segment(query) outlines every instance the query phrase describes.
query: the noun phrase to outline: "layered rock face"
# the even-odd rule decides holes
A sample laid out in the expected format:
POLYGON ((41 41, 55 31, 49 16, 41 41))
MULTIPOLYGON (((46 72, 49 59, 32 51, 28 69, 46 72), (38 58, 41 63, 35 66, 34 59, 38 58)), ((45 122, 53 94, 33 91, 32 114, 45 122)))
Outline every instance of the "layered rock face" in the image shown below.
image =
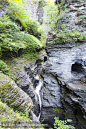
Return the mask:
POLYGON ((33 106, 33 104, 31 98, 22 90, 18 87, 14 81, 7 76, 1 73, 0 74, 0 96, 2 101, 7 103, 10 107, 14 108, 14 110, 16 110, 21 111, 25 113, 26 111, 30 112, 33 106))
MULTIPOLYGON (((47 44, 46 50, 48 55, 48 59, 46 67, 42 75, 44 82, 44 86, 42 89, 42 104, 43 102, 42 114, 41 118, 45 118, 46 121, 52 121, 52 120, 56 115, 60 117, 60 119, 63 119, 63 117, 61 113, 59 114, 57 114, 53 111, 52 110, 53 107, 62 108, 67 113, 67 117, 72 119, 73 120, 72 123, 76 129, 85 129, 86 127, 86 102, 85 98, 86 94, 86 50, 86 41, 84 40, 80 41, 82 42, 77 42, 75 45, 75 41, 73 42, 66 42, 61 44, 57 44, 57 43, 51 45, 47 44), (79 44, 79 46, 76 45, 79 44)), ((86 31, 86 27, 85 25, 86 23, 84 18, 81 22, 80 20, 81 16, 85 15, 86 5, 86 3, 82 2, 77 3, 73 3, 68 7, 69 13, 67 13, 64 17, 59 23, 62 24, 66 25, 66 27, 70 29, 75 31, 82 32, 86 31)), ((50 36, 48 40, 53 41, 51 34, 50 36)), ((60 30, 60 26, 58 30, 59 31, 60 30)))
MULTIPOLYGON (((81 2, 78 0, 56 0, 55 3, 58 4, 59 2, 59 4, 63 1, 68 4, 70 4, 76 2, 81 2)), ((83 1, 84 1, 85 0, 83 0, 83 1)))
MULTIPOLYGON (((42 117, 43 117, 46 116, 45 118, 45 119, 49 119, 49 120, 55 116, 55 115, 52 110, 49 115, 47 114, 47 116, 45 114, 45 109, 47 113, 47 109, 49 109, 48 111, 54 107, 61 108, 63 108, 68 115, 68 117, 73 119, 73 123, 76 128, 79 129, 85 129, 86 124, 85 126, 86 121, 85 117, 86 109, 85 104, 86 104, 85 100, 86 92, 86 83, 85 85, 86 78, 85 80, 86 72, 86 64, 85 66, 86 59, 85 54, 86 56, 86 44, 80 45, 79 47, 69 48, 71 46, 67 44, 64 46, 55 44, 48 47, 48 51, 47 51, 49 58, 46 68, 43 74, 44 82, 44 86, 42 90, 43 97, 42 100, 43 104, 42 117)), ((61 115, 60 113, 59 115, 61 115)))
MULTIPOLYGON (((40 115, 39 114, 39 102, 38 97, 35 90, 39 80, 40 78, 41 80, 40 75, 45 64, 42 65, 42 61, 43 63, 47 57, 46 54, 45 50, 43 50, 39 52, 39 54, 38 59, 32 62, 27 59, 29 58, 24 57, 16 58, 12 60, 8 63, 8 65, 10 69, 11 79, 12 77, 15 82, 15 84, 18 88, 20 92, 21 89, 22 91, 21 93, 23 97, 24 93, 29 97, 27 98, 29 102, 29 100, 28 98, 30 98, 32 103, 31 110, 30 114, 31 114, 33 120, 36 120, 37 118, 36 116, 40 115), (39 78, 36 77, 39 76, 39 78)), ((16 97, 15 94, 10 95, 12 96, 13 100, 15 99, 15 101, 20 101, 21 96, 19 99, 18 97, 17 99, 17 95, 16 97)), ((7 99, 8 103, 10 103, 11 105, 9 98, 7 99)), ((21 104, 23 100, 24 103, 25 102, 22 98, 21 104)), ((18 105, 14 103, 15 107, 16 106, 18 105)), ((25 105, 24 108, 26 111, 25 105)), ((21 105, 20 102, 19 105, 21 105)), ((3 80, 2 81, 3 83, 3 80)))

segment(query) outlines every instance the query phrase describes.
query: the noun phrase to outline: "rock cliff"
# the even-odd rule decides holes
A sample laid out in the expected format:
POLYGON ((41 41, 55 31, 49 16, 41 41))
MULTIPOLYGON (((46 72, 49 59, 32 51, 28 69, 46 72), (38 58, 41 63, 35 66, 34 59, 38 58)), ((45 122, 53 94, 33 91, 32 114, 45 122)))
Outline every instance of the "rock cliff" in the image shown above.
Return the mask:
MULTIPOLYGON (((60 113, 56 113, 51 109, 54 107, 61 109, 65 109, 63 110, 67 113, 67 117, 72 119, 73 120, 72 123, 76 129, 85 129, 86 127, 86 115, 85 117, 86 111, 86 102, 85 98, 86 94, 86 56, 86 40, 77 41, 73 40, 71 41, 73 42, 65 41, 65 43, 61 41, 61 44, 59 44, 55 43, 51 45, 47 44, 46 50, 48 55, 48 59, 46 67, 42 75, 44 82, 44 86, 42 89, 42 104, 43 102, 42 114, 41 118, 45 118, 45 123, 50 121, 49 125, 52 121, 53 124, 53 117, 56 115, 60 117, 60 119, 64 119, 64 116, 60 113)), ((80 21, 81 15, 83 18, 86 12, 86 3, 83 1, 78 2, 74 1, 72 1, 68 7, 68 13, 66 13, 62 19, 58 21, 59 25, 59 26, 57 29, 57 34, 58 36, 58 32, 61 31, 61 25, 64 24, 67 29, 76 31, 81 32, 85 32, 86 30, 86 25, 85 27, 86 21, 85 17, 84 19, 80 21)), ((52 34, 50 35, 49 33, 49 39, 46 41, 54 41, 53 37, 52 39, 52 34)))
MULTIPOLYGON (((72 124, 74 125, 76 129, 85 129, 86 127, 86 98, 85 100, 86 92, 86 41, 82 38, 79 42, 77 39, 77 42, 74 36, 74 39, 69 42, 70 41, 61 42, 61 44, 59 44, 55 43, 51 45, 47 43, 46 50, 47 54, 44 51, 43 53, 36 61, 32 62, 28 61, 28 59, 26 58, 21 57, 16 59, 14 59, 8 62, 8 66, 10 67, 10 75, 12 79, 11 79, 7 76, 0 73, 0 88, 1 92, 0 96, 3 95, 3 97, 1 98, 3 102, 7 102, 9 106, 13 107, 15 110, 17 107, 20 112, 21 110, 25 112, 25 109, 29 109, 28 110, 32 115, 33 117, 34 113, 38 116, 39 112, 39 105, 37 97, 35 92, 35 88, 38 80, 36 79, 36 75, 41 75, 44 82, 41 93, 42 99, 42 106, 41 119, 44 119, 45 122, 51 124, 51 127, 54 122, 54 117, 57 116, 61 119, 64 119, 64 116, 62 112, 57 112, 52 110, 52 108, 56 108, 63 109, 66 113, 68 118, 70 118, 73 120, 72 124), (3 92, 5 87, 4 88, 5 85, 8 89, 3 92), (48 62, 47 60, 47 56, 48 54, 48 62), (47 61, 47 64, 43 63, 47 61)), ((59 19, 57 32, 57 36, 62 27, 61 24, 64 24, 66 29, 67 29, 80 32, 85 32, 86 30, 86 4, 84 1, 68 0, 64 2, 69 3, 69 4, 67 12, 62 19, 59 19)), ((38 18, 37 10, 39 14, 41 18, 43 16, 41 8, 38 7, 37 3, 35 7, 32 2, 26 1, 29 6, 28 12, 29 10, 34 18, 38 18)), ((46 41, 54 41, 51 34, 48 40, 46 41)), ((40 23, 44 21, 40 21, 40 17, 39 19, 40 23)))

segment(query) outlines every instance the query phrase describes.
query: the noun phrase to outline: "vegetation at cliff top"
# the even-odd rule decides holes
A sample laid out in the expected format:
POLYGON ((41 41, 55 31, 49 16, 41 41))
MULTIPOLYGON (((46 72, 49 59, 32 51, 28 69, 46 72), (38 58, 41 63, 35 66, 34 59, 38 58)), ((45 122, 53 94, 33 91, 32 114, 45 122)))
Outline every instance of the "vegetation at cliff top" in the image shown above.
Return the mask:
MULTIPOLYGON (((38 22, 38 21, 33 19, 27 10, 26 5, 26 1, 22 0, 5 0, 0 2, 3 4, 8 2, 8 5, 5 11, 5 13, 3 17, 1 15, 0 20, 0 58, 1 60, 7 57, 7 58, 21 55, 23 53, 34 53, 39 49, 45 44, 45 38, 44 29, 38 22)), ((3 69, 2 71, 2 66, 0 66, 0 70, 5 73, 7 71, 3 69)), ((3 61, 0 63, 3 64, 3 61)))
MULTIPOLYGON (((65 4, 64 5, 64 1, 61 2, 61 4, 56 5, 52 2, 54 1, 50 2, 47 2, 45 6, 44 5, 44 10, 45 10, 47 15, 44 19, 46 24, 47 22, 49 25, 49 30, 51 34, 55 36, 56 37, 52 40, 54 41, 47 42, 51 44, 56 43, 64 43, 68 42, 72 43, 81 42, 84 40, 86 40, 86 32, 80 32, 76 30, 69 29, 66 25, 62 24, 61 20, 64 20, 64 15, 66 20, 66 18, 65 14, 68 13, 67 6, 69 5, 65 4)), ((86 16, 84 15, 80 16, 79 19, 80 17, 82 22, 85 18, 86 20, 86 16)))

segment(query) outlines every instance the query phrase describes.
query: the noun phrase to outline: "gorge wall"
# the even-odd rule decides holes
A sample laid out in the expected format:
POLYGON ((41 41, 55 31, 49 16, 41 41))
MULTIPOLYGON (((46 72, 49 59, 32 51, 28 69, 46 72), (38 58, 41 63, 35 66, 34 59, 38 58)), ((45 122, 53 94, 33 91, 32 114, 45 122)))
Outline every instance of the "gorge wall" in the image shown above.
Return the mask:
MULTIPOLYGON (((35 119, 37 118, 36 115, 38 116, 39 112, 39 104, 37 96, 35 92, 35 90, 37 83, 38 79, 36 79, 36 75, 40 75, 40 73, 43 80, 43 84, 41 92, 42 102, 41 120, 44 119, 44 122, 49 124, 51 126, 53 125, 55 116, 59 117, 60 119, 64 119, 65 117, 62 112, 57 112, 52 110, 52 108, 54 108, 63 109, 67 115, 67 118, 71 118, 73 120, 72 123, 76 129, 85 129, 86 127, 86 98, 85 100, 86 92, 86 41, 82 39, 82 41, 76 43, 74 42, 67 42, 59 44, 56 43, 49 46, 48 41, 45 50, 46 48, 47 55, 46 55, 45 51, 43 50, 41 55, 39 52, 39 56, 37 60, 38 61, 32 62, 28 61, 28 59, 22 57, 9 61, 8 66, 9 64, 11 74, 13 74, 13 78, 16 84, 17 89, 21 91, 21 95, 19 91, 17 98, 14 93, 13 95, 10 90, 8 93, 10 92, 10 96, 15 97, 15 101, 14 99, 12 103, 9 104, 15 104, 13 105, 20 103, 17 101, 22 100, 20 104, 20 105, 23 104, 22 109, 23 111, 25 105, 29 108, 30 105, 30 113, 34 112, 31 116, 35 115, 35 119), (22 99, 22 94, 25 94, 26 97, 22 99), (28 103, 31 103, 31 107, 30 104, 28 107, 28 103), (47 61, 47 65, 45 62, 45 61, 47 61), (19 99, 19 94, 21 98, 19 99), (48 61, 47 58, 48 55, 48 61), (21 88, 22 90, 19 89, 21 88)), ((80 32, 82 32, 86 31, 86 19, 80 20, 80 16, 86 15, 86 3, 83 1, 79 2, 75 0, 71 0, 69 1, 65 1, 70 4, 68 7, 68 12, 60 22, 59 20, 59 27, 57 31, 58 31, 62 28, 60 28, 61 24, 63 24, 71 30, 76 30, 80 32)), ((38 19, 38 15, 37 13, 40 12, 40 17, 42 17, 41 12, 44 11, 40 8, 38 12, 37 11, 39 7, 38 6, 40 5, 36 4, 35 5, 31 2, 27 1, 27 2, 29 6, 28 11, 31 11, 31 14, 33 17, 38 19)), ((48 40, 46 41, 52 40, 53 41, 52 35, 48 35, 48 40)), ((11 99, 9 96, 8 98, 8 103, 11 99)), ((43 22, 41 18, 40 23, 42 23, 43 22)), ((3 78, 0 82, 4 82, 3 78)))
MULTIPOLYGON (((42 112, 41 119, 45 119, 45 123, 48 123, 52 125, 53 121, 54 123, 53 118, 56 116, 60 118, 60 119, 64 119, 64 116, 61 112, 57 113, 56 112, 52 110, 54 106, 56 108, 63 109, 67 114, 67 118, 71 118, 73 120, 71 124, 77 129, 85 129, 86 127, 86 98, 85 100, 86 92, 86 41, 84 40, 75 42, 75 40, 71 42, 67 41, 63 42, 60 44, 55 43, 51 45, 48 44, 49 41, 54 41, 53 37, 52 32, 48 35, 46 50, 48 57, 48 59, 46 67, 42 74, 43 82, 44 80, 44 85, 42 88, 42 112)), ((61 30, 61 26, 63 23, 66 27, 67 28, 73 31, 84 32, 86 31, 86 19, 84 19, 80 21, 80 17, 86 15, 86 3, 83 1, 69 1, 70 4, 67 9, 68 9, 68 13, 64 15, 64 17, 58 22, 59 24, 59 26, 57 30, 57 34, 58 36, 58 32, 61 30)))
POLYGON ((54 107, 62 109, 62 107, 67 114, 68 114, 67 117, 73 119, 73 124, 76 128, 77 129, 85 129, 86 125, 85 112, 86 114, 86 105, 85 107, 86 102, 85 98, 86 94, 86 83, 85 85, 86 77, 85 79, 86 73, 86 68, 85 64, 86 60, 85 56, 86 52, 85 46, 86 48, 86 44, 81 45, 78 47, 70 48, 70 45, 66 44, 65 46, 55 44, 48 47, 48 49, 47 54, 48 52, 49 59, 45 69, 42 75, 44 80, 44 86, 42 89, 42 100, 43 106, 42 113, 42 117, 45 117, 45 119, 49 120, 53 118, 56 114, 62 119, 63 117, 61 113, 58 114, 52 111, 53 106, 54 107), (45 115, 46 113, 47 115, 47 116, 45 115))

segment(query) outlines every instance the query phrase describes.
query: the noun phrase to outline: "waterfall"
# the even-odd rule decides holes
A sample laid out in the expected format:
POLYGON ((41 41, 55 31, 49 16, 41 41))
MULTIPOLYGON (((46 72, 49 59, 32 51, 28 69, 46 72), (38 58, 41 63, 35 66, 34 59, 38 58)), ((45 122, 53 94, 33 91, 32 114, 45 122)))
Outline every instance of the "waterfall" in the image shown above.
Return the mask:
POLYGON ((38 97, 39 101, 40 110, 39 114, 38 119, 40 119, 41 111, 41 107, 42 105, 40 92, 42 85, 43 81, 42 83, 42 79, 41 81, 40 79, 36 87, 35 91, 38 97))

